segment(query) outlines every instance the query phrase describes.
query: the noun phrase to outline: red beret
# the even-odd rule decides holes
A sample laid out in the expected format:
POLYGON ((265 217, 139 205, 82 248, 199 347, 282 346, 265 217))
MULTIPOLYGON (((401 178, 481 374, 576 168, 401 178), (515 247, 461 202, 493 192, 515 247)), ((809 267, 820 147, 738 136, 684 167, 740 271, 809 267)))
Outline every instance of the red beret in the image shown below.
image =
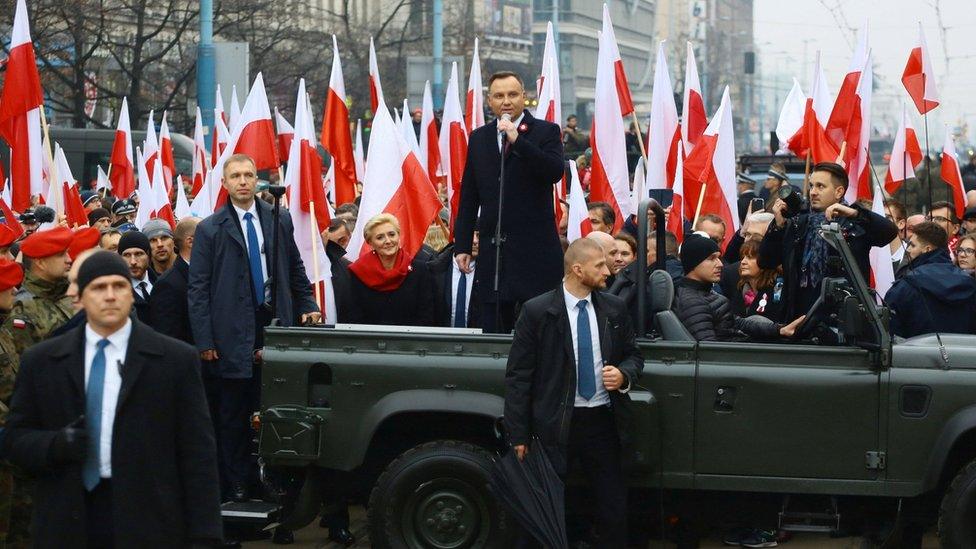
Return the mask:
POLYGON ((42 258, 47 257, 65 252, 70 245, 74 237, 74 233, 66 227, 59 226, 53 229, 35 232, 23 240, 21 247, 21 251, 25 256, 33 258, 42 258))
POLYGON ((6 224, 0 223, 0 247, 7 247, 13 244, 17 239, 20 235, 6 224))
POLYGON ((98 243, 101 235, 99 229, 92 227, 86 227, 74 230, 74 237, 68 249, 69 256, 73 261, 81 252, 95 247, 98 243))
POLYGON ((24 276, 22 267, 20 264, 5 258, 0 258, 0 292, 18 286, 22 281, 24 276))

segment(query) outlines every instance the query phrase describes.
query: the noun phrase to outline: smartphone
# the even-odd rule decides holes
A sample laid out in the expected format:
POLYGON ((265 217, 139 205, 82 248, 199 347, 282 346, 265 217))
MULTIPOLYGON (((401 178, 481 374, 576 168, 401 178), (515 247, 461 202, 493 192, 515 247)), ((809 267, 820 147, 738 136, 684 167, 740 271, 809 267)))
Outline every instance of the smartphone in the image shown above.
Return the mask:
POLYGON ((751 202, 751 210, 753 213, 763 211, 765 207, 765 200, 762 198, 753 198, 751 202))

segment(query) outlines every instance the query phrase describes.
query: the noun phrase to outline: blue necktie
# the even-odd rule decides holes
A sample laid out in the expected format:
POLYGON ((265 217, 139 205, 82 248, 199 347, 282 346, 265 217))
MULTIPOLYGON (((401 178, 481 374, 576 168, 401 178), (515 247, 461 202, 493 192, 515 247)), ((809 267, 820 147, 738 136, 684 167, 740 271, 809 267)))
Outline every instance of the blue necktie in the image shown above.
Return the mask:
POLYGON ((454 327, 466 327, 466 294, 467 290, 466 275, 468 274, 462 271, 459 278, 457 291, 456 295, 454 327))
POLYGON ((82 471, 83 482, 86 489, 91 492, 100 481, 100 454, 102 406, 106 361, 104 349, 110 342, 106 339, 102 339, 97 344, 97 350, 92 360, 86 392, 86 406, 85 421, 88 438, 88 450, 82 471))
POLYGON ((248 211, 243 217, 246 223, 247 243, 251 276, 254 287, 254 291, 257 305, 265 303, 264 280, 260 250, 260 246, 253 220, 254 216, 248 211))
POLYGON ((578 392, 582 398, 589 400, 596 394, 596 384, 593 360, 593 351, 589 318, 587 311, 587 300, 580 300, 576 306, 579 310, 577 318, 578 354, 577 360, 578 372, 578 392))

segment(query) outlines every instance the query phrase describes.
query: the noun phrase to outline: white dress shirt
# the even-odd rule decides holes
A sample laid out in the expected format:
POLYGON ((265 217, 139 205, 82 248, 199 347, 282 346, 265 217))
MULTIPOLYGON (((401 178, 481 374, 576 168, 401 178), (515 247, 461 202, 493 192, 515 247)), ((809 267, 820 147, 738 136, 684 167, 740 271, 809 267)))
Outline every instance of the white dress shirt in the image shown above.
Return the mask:
MULTIPOLYGON (((451 303, 451 322, 450 326, 455 326, 455 319, 458 291, 461 272, 456 262, 452 262, 451 303)), ((475 261, 470 261, 471 272, 466 274, 466 285, 465 304, 464 309, 467 316, 465 320, 465 326, 468 326, 468 320, 470 317, 470 301, 471 299, 475 274, 475 261)))
POLYGON ((103 339, 108 339, 109 343, 104 349, 105 361, 105 370, 102 400, 101 428, 99 445, 100 473, 101 478, 112 478, 112 442, 115 414, 122 381, 121 376, 122 365, 125 363, 127 347, 132 328, 131 320, 127 319, 125 325, 117 331, 105 338, 96 333, 89 324, 86 324, 85 355, 85 386, 87 386, 93 360, 97 351, 97 343, 103 339))
MULTIPOLYGON (((263 232, 260 218, 257 212, 256 199, 248 210, 241 209, 233 204, 242 232, 245 245, 249 253, 249 247, 247 227, 247 222, 244 218, 245 213, 251 213, 252 217, 251 221, 254 225, 260 250, 261 264, 263 278, 266 283, 269 279, 268 274, 263 232)), ((266 293, 270 291, 266 289, 266 293)))
MULTIPOLYGON (((574 407, 596 407, 610 404, 609 394, 603 384, 602 377, 603 360, 600 342, 600 332, 592 300, 592 295, 588 295, 581 301, 587 301, 586 309, 590 328, 591 343, 593 352, 593 366, 596 391, 591 400, 586 400, 580 394, 577 386, 574 407)), ((578 311, 577 305, 581 300, 570 293, 563 283, 563 288, 572 336, 574 354, 573 359, 577 367, 575 371, 578 377, 578 348, 579 338, 577 325, 578 311)))
MULTIPOLYGON (((499 152, 502 150, 502 144, 503 134, 500 132, 498 132, 497 139, 499 152)), ((513 121, 517 129, 524 117, 525 113, 524 110, 518 118, 513 121)), ((507 135, 505 138, 507 139, 507 135)))
POLYGON ((150 282, 148 267, 146 271, 145 271, 142 279, 131 279, 132 286, 141 297, 142 293, 139 286, 139 285, 145 283, 145 290, 147 295, 151 295, 153 287, 151 280, 150 282))

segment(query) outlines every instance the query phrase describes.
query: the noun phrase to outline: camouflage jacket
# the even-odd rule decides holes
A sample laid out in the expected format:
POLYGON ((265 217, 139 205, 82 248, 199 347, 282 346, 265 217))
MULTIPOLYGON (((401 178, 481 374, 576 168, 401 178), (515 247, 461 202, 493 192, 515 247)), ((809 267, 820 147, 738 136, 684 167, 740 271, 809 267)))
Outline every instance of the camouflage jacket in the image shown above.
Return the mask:
MULTIPOLYGON (((19 366, 19 356, 15 348, 13 338, 5 325, 0 328, 0 426, 4 426, 7 413, 9 410, 10 403, 19 366)), ((4 320, 7 315, 4 313, 0 315, 0 323, 4 320)))
POLYGON ((20 356, 29 347, 47 338, 52 332, 70 319, 74 313, 70 298, 65 295, 68 285, 67 279, 52 283, 41 279, 32 273, 27 271, 23 284, 15 295, 15 301, 12 311, 3 323, 2 328, 12 336, 16 353, 20 356))

